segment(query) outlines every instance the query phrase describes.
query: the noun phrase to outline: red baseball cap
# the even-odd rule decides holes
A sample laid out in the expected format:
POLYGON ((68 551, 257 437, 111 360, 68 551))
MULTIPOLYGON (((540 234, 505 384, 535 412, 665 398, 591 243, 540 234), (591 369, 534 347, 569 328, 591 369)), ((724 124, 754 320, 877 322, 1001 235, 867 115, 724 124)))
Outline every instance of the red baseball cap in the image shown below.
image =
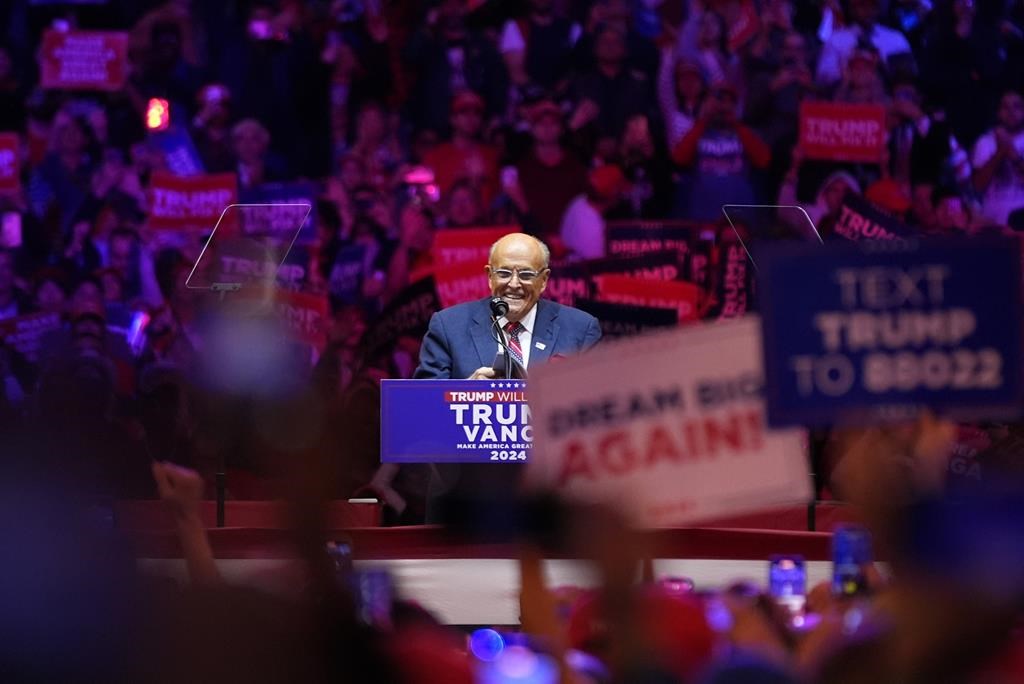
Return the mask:
POLYGON ((599 196, 606 198, 614 198, 628 191, 630 185, 619 166, 612 164, 607 164, 591 171, 588 178, 590 185, 599 196))
POLYGON ((891 179, 881 179, 869 186, 865 193, 866 199, 884 210, 892 213, 901 214, 909 210, 911 206, 911 200, 900 184, 891 179))

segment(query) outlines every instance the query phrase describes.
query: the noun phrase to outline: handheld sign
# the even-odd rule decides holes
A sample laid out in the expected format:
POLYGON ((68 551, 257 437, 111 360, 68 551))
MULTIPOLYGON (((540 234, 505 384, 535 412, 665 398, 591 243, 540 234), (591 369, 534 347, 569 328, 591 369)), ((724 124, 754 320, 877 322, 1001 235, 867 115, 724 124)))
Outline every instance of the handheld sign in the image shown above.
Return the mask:
POLYGON ((607 223, 606 232, 607 253, 611 256, 637 256, 653 251, 674 250, 683 256, 690 251, 692 243, 696 242, 707 229, 700 224, 687 221, 616 221, 607 223))
POLYGON ((912 232, 895 217, 883 211, 861 196, 848 193, 841 206, 834 229, 835 234, 854 242, 864 240, 897 240, 907 236, 912 232))
POLYGON ((574 498, 618 505, 641 526, 672 526, 810 500, 811 490, 801 431, 771 431, 765 427, 759 325, 755 318, 711 325, 697 326, 604 344, 585 354, 531 371, 530 396, 536 446, 527 469, 527 482, 540 487, 553 487, 574 498))
POLYGON ((697 305, 699 290, 695 284, 681 281, 663 281, 645 280, 628 276, 614 275, 604 275, 595 277, 597 288, 597 300, 605 302, 640 306, 665 308, 677 311, 678 322, 687 322, 697 318, 697 305))
POLYGON ((451 263, 439 263, 434 261, 434 276, 436 284, 438 297, 442 307, 448 307, 457 304, 477 300, 490 294, 490 288, 488 278, 483 264, 487 262, 470 261, 451 263))
POLYGON ((532 443, 532 428, 529 422, 530 413, 526 400, 526 382, 505 380, 385 380, 381 380, 381 461, 398 463, 487 462, 527 462, 532 443))
POLYGON ((123 32, 77 31, 60 31, 51 29, 44 32, 40 52, 41 85, 45 89, 116 91, 123 87, 127 79, 128 34, 123 32))
POLYGON ((239 192, 239 202, 246 206, 242 214, 242 229, 245 234, 266 236, 281 240, 293 241, 295 245, 312 245, 318 241, 314 205, 320 191, 316 183, 305 181, 284 183, 267 183, 239 192))
POLYGON ((498 240, 508 234, 519 232, 519 227, 511 225, 489 226, 440 230, 435 233, 431 249, 435 267, 470 262, 479 266, 481 270, 488 261, 491 246, 498 240))
POLYGON ((41 343, 46 334, 59 329, 61 325, 61 317, 59 313, 49 312, 41 312, 7 319, 0 322, 0 341, 19 352, 32 362, 38 361, 41 343))
POLYGON ((908 419, 925 407, 959 419, 1016 417, 1021 397, 1020 258, 1016 245, 1008 241, 971 240, 934 242, 898 241, 829 244, 812 250, 800 245, 780 245, 765 254, 758 282, 763 323, 768 412, 771 425, 856 423, 908 419))
POLYGON ((398 294, 376 318, 362 338, 361 345, 366 355, 371 356, 383 350, 392 348, 403 338, 413 338, 420 341, 426 333, 431 315, 441 308, 435 292, 435 285, 433 277, 426 277, 411 284, 398 294))
POLYGON ((187 129, 176 125, 172 125, 167 129, 150 133, 148 138, 151 145, 163 153, 163 157, 168 171, 175 176, 195 176, 205 173, 205 169, 198 151, 187 129))
POLYGON ((632 336, 658 329, 677 327, 679 321, 678 310, 673 308, 649 307, 605 302, 580 298, 576 303, 578 308, 594 316, 600 323, 603 340, 632 336))
POLYGON ((235 173, 214 174, 179 177, 165 171, 154 171, 150 183, 150 210, 147 227, 155 231, 210 231, 216 226, 226 208, 237 201, 237 178, 235 173))
POLYGON ((326 323, 329 317, 329 308, 327 296, 281 289, 275 291, 275 308, 293 339, 309 345, 322 352, 327 342, 326 323))
POLYGON ((807 158, 837 161, 866 162, 880 162, 886 141, 885 108, 880 105, 808 101, 801 103, 799 117, 799 143, 807 158))

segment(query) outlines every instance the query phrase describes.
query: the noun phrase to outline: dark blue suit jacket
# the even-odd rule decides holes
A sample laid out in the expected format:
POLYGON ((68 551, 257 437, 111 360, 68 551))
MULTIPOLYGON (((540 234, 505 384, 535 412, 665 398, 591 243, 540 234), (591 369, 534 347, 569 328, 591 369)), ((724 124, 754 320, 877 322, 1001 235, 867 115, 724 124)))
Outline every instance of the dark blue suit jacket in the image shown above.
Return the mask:
MULTIPOLYGON (((491 316, 488 298, 453 306, 433 314, 420 351, 420 362, 413 377, 420 379, 465 379, 480 367, 490 367, 494 360, 498 346, 491 333, 491 316)), ((539 299, 532 337, 529 364, 531 369, 555 356, 570 356, 594 346, 602 336, 597 318, 582 311, 545 299, 539 299), (544 345, 543 349, 537 347, 538 341, 544 345)))

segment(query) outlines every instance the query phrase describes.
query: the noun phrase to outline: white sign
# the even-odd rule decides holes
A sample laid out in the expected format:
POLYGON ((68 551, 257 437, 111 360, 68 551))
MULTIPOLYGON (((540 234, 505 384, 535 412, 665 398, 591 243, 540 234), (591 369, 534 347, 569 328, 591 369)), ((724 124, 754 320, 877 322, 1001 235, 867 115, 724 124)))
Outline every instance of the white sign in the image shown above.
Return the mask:
POLYGON ((617 504, 641 526, 655 527, 679 525, 809 501, 812 491, 802 430, 768 430, 765 419, 760 325, 755 316, 742 319, 644 336, 601 345, 586 354, 543 366, 531 373, 529 399, 534 429, 534 447, 526 478, 531 485, 553 487, 576 499, 617 504))

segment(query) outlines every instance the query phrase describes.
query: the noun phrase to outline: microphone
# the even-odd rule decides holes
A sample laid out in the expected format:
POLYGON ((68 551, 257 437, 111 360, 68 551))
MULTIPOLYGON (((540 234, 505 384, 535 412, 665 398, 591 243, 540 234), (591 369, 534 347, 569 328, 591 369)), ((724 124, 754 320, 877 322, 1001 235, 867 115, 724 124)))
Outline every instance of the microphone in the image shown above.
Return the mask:
POLYGON ((490 310, 494 318, 499 318, 507 314, 509 307, 508 303, 499 297, 496 296, 491 298, 489 302, 490 310))
POLYGON ((489 305, 492 316, 491 336, 498 342, 501 349, 499 353, 503 356, 504 378, 512 378, 512 359, 504 333, 499 324, 499 318, 507 314, 509 308, 508 303, 499 297, 495 296, 489 300, 489 305))

